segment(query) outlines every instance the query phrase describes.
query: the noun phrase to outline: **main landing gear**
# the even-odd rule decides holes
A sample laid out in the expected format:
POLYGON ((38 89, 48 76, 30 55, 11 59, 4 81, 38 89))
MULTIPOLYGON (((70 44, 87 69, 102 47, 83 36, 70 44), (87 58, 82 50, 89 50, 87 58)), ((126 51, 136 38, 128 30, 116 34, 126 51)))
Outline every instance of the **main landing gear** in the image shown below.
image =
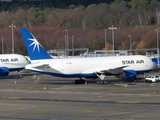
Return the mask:
MULTIPOLYGON (((97 80, 97 84, 107 84, 107 81, 105 79, 104 81, 105 75, 104 73, 95 73, 100 80, 97 80)), ((80 78, 76 80, 75 79, 75 84, 86 84, 86 83, 85 79, 81 78, 80 78)))
POLYGON ((97 80, 97 84, 107 84, 107 81, 105 80, 97 80))
POLYGON ((107 84, 107 81, 103 79, 105 79, 105 74, 103 73, 99 73, 95 72, 95 73, 100 80, 97 80, 97 84, 107 84))
POLYGON ((85 84, 86 81, 84 79, 80 78, 81 79, 75 80, 75 84, 85 84))

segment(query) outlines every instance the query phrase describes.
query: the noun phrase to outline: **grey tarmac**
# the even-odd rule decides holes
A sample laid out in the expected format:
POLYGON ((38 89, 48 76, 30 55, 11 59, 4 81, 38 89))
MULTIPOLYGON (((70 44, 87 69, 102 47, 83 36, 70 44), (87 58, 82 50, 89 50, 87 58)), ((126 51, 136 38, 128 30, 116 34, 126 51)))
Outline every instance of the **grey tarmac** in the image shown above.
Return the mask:
POLYGON ((160 120, 160 83, 146 83, 143 81, 129 82, 125 82, 118 79, 112 76, 107 77, 109 83, 104 85, 98 85, 94 79, 87 80, 87 84, 74 84, 75 78, 60 78, 42 74, 38 74, 33 72, 25 73, 20 77, 17 73, 11 72, 9 76, 4 77, 0 77, 0 115, 0 119, 7 120, 11 120, 15 119, 22 120, 160 120))

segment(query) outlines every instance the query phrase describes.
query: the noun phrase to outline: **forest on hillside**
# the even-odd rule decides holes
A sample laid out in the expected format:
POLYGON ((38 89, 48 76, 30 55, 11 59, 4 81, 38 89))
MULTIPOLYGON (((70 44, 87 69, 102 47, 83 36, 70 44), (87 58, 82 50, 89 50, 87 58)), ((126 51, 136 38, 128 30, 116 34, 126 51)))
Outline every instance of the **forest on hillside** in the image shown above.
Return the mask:
MULTIPOLYGON (((160 22, 160 2, 157 0, 115 0, 114 2, 106 3, 105 2, 99 3, 85 4, 87 5, 73 4, 71 3, 67 5, 65 3, 64 7, 57 7, 51 4, 47 6, 41 6, 41 2, 32 2, 27 4, 23 2, 14 2, 6 3, 0 3, 0 38, 3 37, 4 43, 4 53, 11 53, 11 32, 12 34, 11 28, 7 27, 13 23, 16 27, 14 30, 15 52, 16 53, 27 55, 19 28, 24 27, 28 28, 42 45, 46 50, 57 49, 65 49, 65 35, 67 34, 65 30, 68 30, 69 40, 69 47, 72 48, 71 42, 74 35, 74 48, 89 48, 90 51, 106 49, 108 50, 112 49, 112 31, 107 29, 113 25, 119 29, 114 31, 115 39, 115 49, 120 50, 125 50, 129 48, 130 39, 128 35, 130 35, 132 39, 132 48, 134 49, 157 48, 156 39, 157 34, 155 29, 159 30, 160 22), (107 44, 105 49, 105 33, 107 38, 107 44), (2 6, 5 4, 8 8, 7 10, 5 6, 2 6), (107 31, 105 32, 105 28, 107 31), (37 3, 37 5, 34 4, 37 3)), ((2 42, 0 39, 0 43, 2 42)), ((1 48, 0 52, 2 52, 1 48)))

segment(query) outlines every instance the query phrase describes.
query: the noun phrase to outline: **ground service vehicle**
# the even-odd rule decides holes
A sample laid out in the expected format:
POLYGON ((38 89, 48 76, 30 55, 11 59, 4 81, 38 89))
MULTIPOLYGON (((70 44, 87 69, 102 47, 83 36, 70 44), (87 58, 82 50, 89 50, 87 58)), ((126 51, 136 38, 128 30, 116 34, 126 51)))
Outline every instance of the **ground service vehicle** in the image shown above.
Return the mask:
POLYGON ((160 80, 160 76, 158 75, 148 75, 145 79, 145 81, 146 83, 151 82, 159 82, 160 80))

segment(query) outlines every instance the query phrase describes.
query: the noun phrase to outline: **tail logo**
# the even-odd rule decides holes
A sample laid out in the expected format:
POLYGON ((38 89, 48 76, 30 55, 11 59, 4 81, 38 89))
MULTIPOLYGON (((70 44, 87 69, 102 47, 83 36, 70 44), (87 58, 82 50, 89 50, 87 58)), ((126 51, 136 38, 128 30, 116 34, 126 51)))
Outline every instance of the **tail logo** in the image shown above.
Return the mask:
POLYGON ((20 28, 20 32, 21 31, 24 42, 25 45, 28 53, 31 60, 35 60, 46 59, 53 59, 42 46, 32 34, 27 28, 20 28))
POLYGON ((29 46, 29 47, 33 45, 34 45, 33 50, 33 52, 36 48, 37 47, 39 53, 40 51, 40 45, 42 47, 39 42, 38 42, 34 36, 33 37, 32 35, 33 39, 27 39, 33 41, 29 46))

